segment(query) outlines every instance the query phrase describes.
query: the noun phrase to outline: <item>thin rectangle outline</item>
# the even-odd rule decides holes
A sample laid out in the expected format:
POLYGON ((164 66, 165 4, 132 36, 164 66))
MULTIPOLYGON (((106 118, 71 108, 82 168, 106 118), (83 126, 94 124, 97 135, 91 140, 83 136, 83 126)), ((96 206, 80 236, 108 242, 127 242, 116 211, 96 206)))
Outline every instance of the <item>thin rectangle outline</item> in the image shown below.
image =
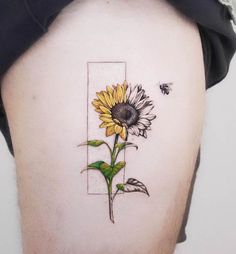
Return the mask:
MULTIPOLYGON (((103 63, 107 64, 114 63, 123 63, 125 66, 125 82, 127 79, 127 62, 125 61, 87 61, 87 97, 87 133, 86 138, 88 142, 88 123, 89 115, 88 117, 89 103, 89 64, 99 64, 103 63)), ((89 173, 87 169, 87 194, 90 195, 107 195, 107 193, 93 193, 89 192, 89 173)), ((89 148, 88 145, 86 150, 87 162, 87 166, 88 164, 88 152, 89 148)), ((123 184, 125 181, 125 168, 124 166, 123 179, 123 184)), ((124 161, 126 161, 126 156, 125 150, 127 149, 124 149, 124 161)), ((116 193, 119 194, 124 194, 124 192, 120 193, 116 193)))

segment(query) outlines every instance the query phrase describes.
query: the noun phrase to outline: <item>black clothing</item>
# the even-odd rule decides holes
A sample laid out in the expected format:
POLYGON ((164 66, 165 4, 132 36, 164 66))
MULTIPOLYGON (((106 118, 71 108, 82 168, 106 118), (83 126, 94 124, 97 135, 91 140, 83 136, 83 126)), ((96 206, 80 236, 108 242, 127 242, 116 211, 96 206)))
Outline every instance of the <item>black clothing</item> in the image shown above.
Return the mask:
MULTIPOLYGON (((53 21, 62 9, 73 0, 0 0, 0 78, 1 78, 14 61, 32 45, 36 41, 47 32, 48 28, 53 21)), ((9 150, 14 157, 14 153, 8 124, 1 96, 0 97, 0 129, 6 140, 9 150)))
POLYGON ((230 20, 231 16, 227 8, 215 0, 199 0, 195 1, 185 0, 167 0, 183 13, 197 23, 198 25, 201 37, 203 50, 205 67, 206 79, 206 88, 209 88, 221 81, 227 74, 230 62, 235 52, 236 48, 236 35, 231 24, 230 20))

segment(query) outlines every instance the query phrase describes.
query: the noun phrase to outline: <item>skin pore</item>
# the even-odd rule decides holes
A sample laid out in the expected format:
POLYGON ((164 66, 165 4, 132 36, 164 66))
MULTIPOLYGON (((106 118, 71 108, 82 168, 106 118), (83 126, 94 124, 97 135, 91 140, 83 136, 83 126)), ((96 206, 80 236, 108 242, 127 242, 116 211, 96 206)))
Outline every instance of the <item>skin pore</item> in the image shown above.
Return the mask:
MULTIPOLYGON (((185 18, 163 0, 126 0, 116 1, 94 0, 75 1, 64 9, 51 26, 49 32, 36 43, 22 56, 18 59, 5 76, 2 83, 2 95, 8 119, 15 153, 19 202, 21 214, 22 239, 24 254, 79 254, 119 254, 123 253, 136 254, 168 254, 173 253, 183 214, 199 145, 203 120, 205 83, 201 43, 196 25, 185 18), (136 178, 145 184, 151 196, 136 192, 117 195, 114 203, 115 223, 111 223, 108 214, 108 195, 87 195, 87 173, 80 173, 87 164, 87 146, 77 146, 87 141, 88 129, 90 138, 104 137, 110 145, 114 143, 114 135, 105 136, 105 129, 98 127, 102 123, 89 98, 96 99, 96 93, 106 89, 108 85, 124 82, 125 78, 118 76, 117 68, 106 69, 108 65, 92 65, 90 71, 90 85, 88 89, 87 62, 125 62, 127 66, 126 81, 133 86, 140 83, 155 105, 153 110, 156 117, 146 138, 130 134, 128 141, 136 144, 140 149, 126 149, 125 154, 126 169, 125 179, 136 178), (173 82, 171 93, 167 96, 161 92, 159 84, 173 82), (115 80, 108 83, 108 76, 115 80), (90 118, 87 126, 87 111, 90 118)), ((103 153, 102 147, 89 147, 89 156, 108 162, 103 153)), ((112 114, 122 122, 121 105, 112 109, 112 114)), ((97 179, 92 187, 103 188, 105 179, 101 178, 96 184, 97 179)), ((134 115, 135 119, 130 119, 130 125, 137 122, 138 115, 134 115)), ((131 106, 127 106, 130 112, 134 110, 131 106)))

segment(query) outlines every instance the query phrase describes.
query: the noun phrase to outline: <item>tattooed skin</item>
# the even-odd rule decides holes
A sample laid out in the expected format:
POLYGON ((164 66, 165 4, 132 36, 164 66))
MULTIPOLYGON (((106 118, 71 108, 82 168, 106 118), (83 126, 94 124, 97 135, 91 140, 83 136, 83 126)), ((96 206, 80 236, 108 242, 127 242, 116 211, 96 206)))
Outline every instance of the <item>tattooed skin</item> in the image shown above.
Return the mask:
POLYGON ((111 86, 107 86, 105 90, 96 93, 97 97, 91 102, 98 114, 101 121, 99 128, 105 128, 105 137, 114 136, 113 148, 106 141, 95 139, 86 141, 79 146, 84 145, 95 147, 99 147, 104 144, 108 149, 110 156, 110 163, 101 160, 88 164, 87 166, 82 172, 89 170, 95 170, 99 172, 104 176, 107 187, 107 190, 109 202, 109 215, 110 219, 114 224, 113 203, 118 191, 127 193, 136 192, 140 192, 149 195, 147 188, 142 182, 134 178, 130 178, 124 183, 120 183, 116 184, 116 190, 114 195, 112 191, 113 187, 112 183, 114 178, 126 165, 126 161, 121 161, 117 162, 118 155, 123 150, 130 147, 134 147, 138 150, 138 146, 128 141, 129 135, 141 136, 142 137, 147 138, 147 131, 151 130, 150 126, 152 122, 156 117, 156 115, 152 113, 154 107, 153 102, 146 94, 141 84, 132 86, 125 81, 123 83, 111 86))
POLYGON ((151 121, 157 117, 151 112, 154 107, 153 103, 145 93, 145 92, 141 85, 136 85, 133 87, 125 81, 122 85, 118 84, 112 88, 108 85, 106 91, 102 91, 97 94, 98 99, 94 99, 92 103, 94 105, 95 109, 100 114, 99 118, 103 121, 99 128, 106 128, 106 136, 117 134, 124 140, 126 140, 129 134, 138 136, 142 136, 147 138, 147 130, 150 130, 151 121))

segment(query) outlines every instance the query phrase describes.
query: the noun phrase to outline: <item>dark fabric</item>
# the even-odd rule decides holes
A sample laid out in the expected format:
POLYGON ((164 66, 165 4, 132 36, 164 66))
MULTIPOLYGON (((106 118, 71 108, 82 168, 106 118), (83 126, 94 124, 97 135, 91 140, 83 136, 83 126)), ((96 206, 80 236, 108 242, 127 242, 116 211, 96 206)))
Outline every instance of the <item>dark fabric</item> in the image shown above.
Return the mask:
MULTIPOLYGON (((20 55, 24 53, 29 47, 47 32, 49 26, 64 7, 74 0, 0 0, 0 76, 1 78, 8 69, 20 55)), ((0 129, 6 140, 9 150, 14 157, 14 153, 7 119, 2 101, 0 97, 0 129)))
POLYGON ((5 72, 18 57, 38 39, 48 30, 48 27, 63 7, 73 0, 0 0, 0 69, 0 76, 5 72))
POLYGON ((226 75, 228 71, 230 62, 235 52, 236 48, 236 35, 232 27, 230 19, 231 16, 227 8, 221 4, 216 0, 167 0, 179 10, 198 24, 199 29, 202 41, 203 50, 204 54, 205 65, 206 81, 206 88, 209 88, 221 81, 226 75))
MULTIPOLYGON (((2 77, 7 70, 19 56, 23 53, 48 30, 49 26, 63 8, 74 0, 0 0, 0 77, 2 77)), ((166 0, 187 16, 196 22, 198 25, 203 47, 205 71, 206 75, 206 88, 210 88, 215 84, 221 81, 227 74, 231 59, 236 49, 236 37, 229 20, 229 14, 227 8, 222 6, 215 0, 166 0)), ((200 159, 200 150, 199 152, 190 189, 182 226, 178 238, 178 242, 183 242, 186 238, 185 228, 187 223, 194 184, 196 178, 196 174, 200 159)), ((11 154, 14 155, 7 119, 3 105, 1 95, 0 97, 0 128, 5 138, 11 154)))

